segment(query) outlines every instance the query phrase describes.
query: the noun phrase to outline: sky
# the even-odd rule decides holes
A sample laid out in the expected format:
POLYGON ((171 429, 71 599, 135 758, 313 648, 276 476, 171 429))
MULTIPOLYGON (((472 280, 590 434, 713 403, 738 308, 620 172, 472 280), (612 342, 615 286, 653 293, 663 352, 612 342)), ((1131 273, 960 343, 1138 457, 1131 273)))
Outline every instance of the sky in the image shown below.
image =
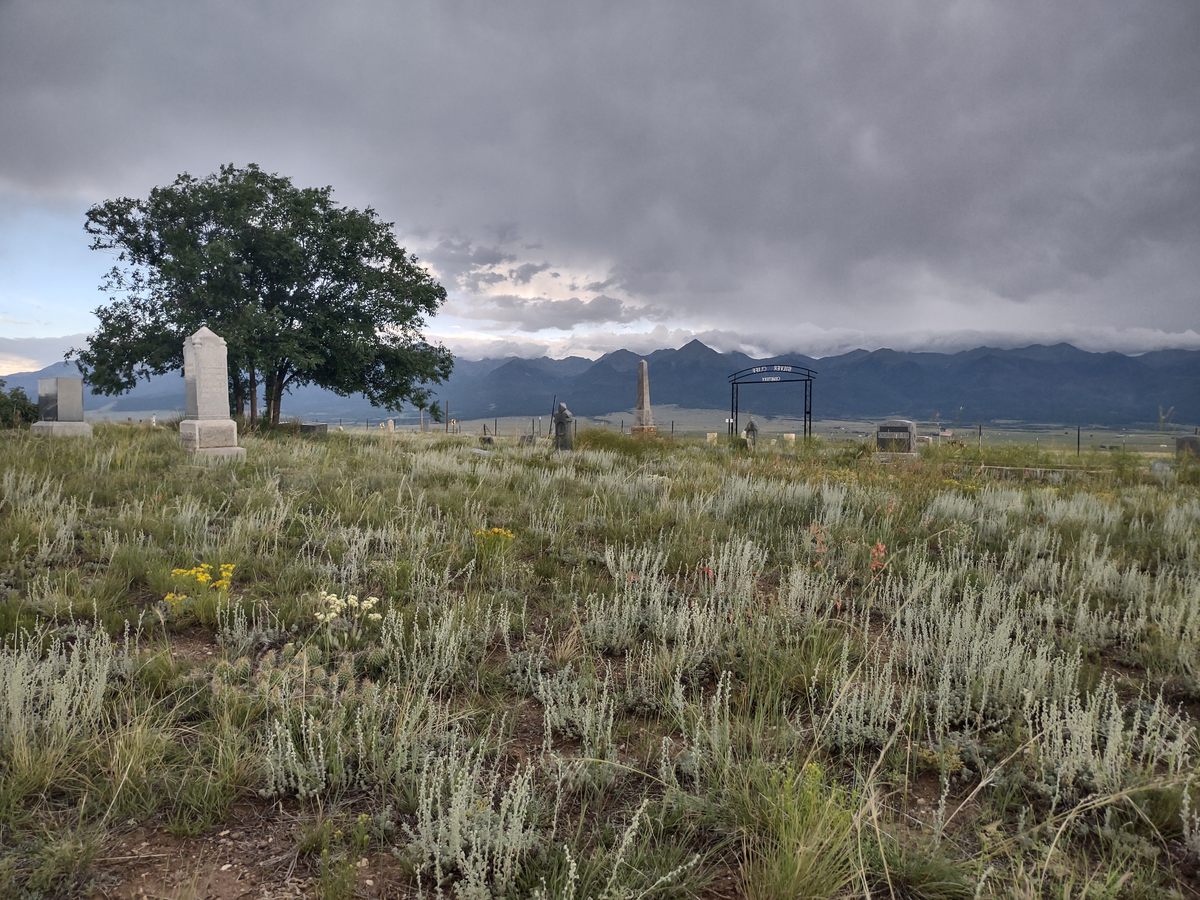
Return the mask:
POLYGON ((142 196, 183 172, 203 177, 225 163, 255 163, 304 185, 330 185, 341 204, 373 207, 448 290, 449 300, 427 332, 462 355, 595 355, 623 346, 641 353, 698 338, 721 350, 826 355, 860 347, 941 350, 1069 341, 1088 350, 1200 349, 1200 5, 1193 0, 1003 0, 849 0, 766 2, 369 2, 0 0, 0 374, 40 361, 89 332, 111 256, 90 250, 82 226, 88 206, 116 196, 142 196))

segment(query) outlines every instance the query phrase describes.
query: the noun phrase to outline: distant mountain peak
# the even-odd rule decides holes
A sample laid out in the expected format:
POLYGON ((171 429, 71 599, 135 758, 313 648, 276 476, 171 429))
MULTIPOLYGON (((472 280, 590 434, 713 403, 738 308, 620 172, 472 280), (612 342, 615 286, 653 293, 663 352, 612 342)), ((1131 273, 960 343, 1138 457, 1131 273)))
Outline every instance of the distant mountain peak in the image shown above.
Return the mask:
POLYGON ((721 354, 698 339, 693 339, 674 352, 678 355, 687 358, 713 357, 722 355, 721 354))
POLYGON ((639 362, 645 357, 625 349, 619 349, 605 354, 598 359, 593 367, 599 366, 611 368, 621 371, 635 369, 639 362))

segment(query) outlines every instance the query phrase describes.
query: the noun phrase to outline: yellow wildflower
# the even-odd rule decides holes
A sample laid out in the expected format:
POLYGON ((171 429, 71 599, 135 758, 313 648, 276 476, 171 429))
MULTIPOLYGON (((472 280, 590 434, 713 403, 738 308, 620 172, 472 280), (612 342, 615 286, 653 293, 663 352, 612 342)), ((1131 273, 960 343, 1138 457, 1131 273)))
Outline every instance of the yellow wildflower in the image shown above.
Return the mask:
POLYGON ((477 529, 473 531, 473 536, 479 539, 497 538, 504 540, 511 540, 515 538, 515 534, 511 530, 500 527, 493 527, 489 529, 477 529))
POLYGON ((174 612, 178 611, 182 605, 188 598, 187 594, 172 592, 168 592, 163 599, 174 612))

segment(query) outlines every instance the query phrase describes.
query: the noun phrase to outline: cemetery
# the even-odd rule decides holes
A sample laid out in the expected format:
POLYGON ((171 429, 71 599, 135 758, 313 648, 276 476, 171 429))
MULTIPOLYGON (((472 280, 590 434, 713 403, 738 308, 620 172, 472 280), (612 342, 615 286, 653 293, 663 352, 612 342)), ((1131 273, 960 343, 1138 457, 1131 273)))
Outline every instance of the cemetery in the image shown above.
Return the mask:
POLYGON ((0 900, 1200 900, 1200 3, 392 3, 14 2, 0 9, 0 900))
MULTIPOLYGON (((222 390, 222 339, 203 328, 185 346, 187 417, 173 430, 98 423, 89 441, 50 441, 32 430, 0 432, 0 687, 0 821, 4 836, 0 884, 56 892, 117 886, 148 867, 157 894, 304 896, 421 896, 568 896, 572 884, 612 896, 841 896, 861 885, 900 896, 1028 896, 1049 880, 1117 877, 1152 897, 1185 884, 1200 825, 1189 798, 1196 765, 1200 657, 1200 489, 1183 462, 1167 482, 1098 454, 1084 459, 1094 478, 1003 480, 988 469, 1061 465, 1063 457, 1028 449, 925 446, 918 466, 899 468, 842 444, 757 437, 745 451, 721 441, 575 428, 566 401, 537 440, 406 430, 239 433, 222 390)), ((56 385, 59 415, 77 416, 72 385, 56 385)), ((648 398, 636 427, 653 427, 648 398)))

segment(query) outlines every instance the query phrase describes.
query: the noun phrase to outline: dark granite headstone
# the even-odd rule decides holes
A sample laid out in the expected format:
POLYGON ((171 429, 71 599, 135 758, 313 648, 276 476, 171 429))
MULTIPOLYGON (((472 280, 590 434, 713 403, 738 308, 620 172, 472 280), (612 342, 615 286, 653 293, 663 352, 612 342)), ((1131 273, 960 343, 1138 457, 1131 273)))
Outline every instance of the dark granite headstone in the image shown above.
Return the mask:
POLYGON ((81 378, 59 377, 38 379, 38 404, 40 421, 32 425, 33 433, 70 437, 91 436, 91 425, 85 422, 83 407, 83 386, 81 378))
POLYGON ((560 402, 552 418, 554 429, 555 449, 569 451, 573 450, 572 422, 574 417, 564 402, 560 402))

